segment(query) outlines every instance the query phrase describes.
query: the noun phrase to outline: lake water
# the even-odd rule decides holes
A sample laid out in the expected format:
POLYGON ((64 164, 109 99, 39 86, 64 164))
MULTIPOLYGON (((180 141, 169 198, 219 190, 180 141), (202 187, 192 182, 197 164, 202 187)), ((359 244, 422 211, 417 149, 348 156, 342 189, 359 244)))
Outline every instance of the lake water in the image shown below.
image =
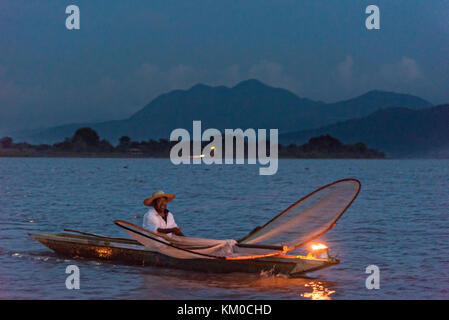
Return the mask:
POLYGON ((373 299, 449 299, 449 160, 280 160, 278 173, 273 176, 259 176, 257 165, 176 166, 166 159, 0 158, 0 298, 5 299, 373 299), (114 219, 123 219, 140 225, 147 208, 141 202, 158 188, 176 194, 177 198, 168 206, 186 235, 210 238, 239 238, 315 189, 336 180, 350 177, 359 179, 363 185, 360 195, 334 228, 321 239, 329 246, 331 254, 341 260, 341 264, 309 274, 304 278, 295 279, 267 274, 251 275, 238 273, 222 275, 200 273, 151 267, 129 266, 96 261, 64 259, 29 237, 27 233, 58 232, 68 228, 109 235, 127 237, 125 232, 113 224, 114 219), (65 286, 65 268, 74 263, 80 268, 81 290, 67 290, 65 286), (373 264, 380 268, 380 290, 369 290, 365 288, 366 267, 373 264))

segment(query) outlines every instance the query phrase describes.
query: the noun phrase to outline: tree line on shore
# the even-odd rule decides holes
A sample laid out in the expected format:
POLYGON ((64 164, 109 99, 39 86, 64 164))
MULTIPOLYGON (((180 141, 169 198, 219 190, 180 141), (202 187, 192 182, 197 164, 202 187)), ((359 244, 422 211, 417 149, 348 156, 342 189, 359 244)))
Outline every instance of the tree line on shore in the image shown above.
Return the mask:
MULTIPOLYGON (((68 154, 81 156, 87 154, 124 155, 130 155, 148 157, 169 157, 171 148, 178 142, 161 139, 158 141, 152 139, 140 142, 132 141, 130 137, 126 136, 122 136, 119 140, 117 145, 113 146, 109 141, 100 138, 97 132, 89 127, 85 127, 77 130, 71 138, 66 138, 64 141, 55 143, 52 145, 47 144, 33 145, 25 142, 15 143, 11 137, 5 137, 0 139, 0 155, 26 155, 30 156, 61 155, 68 154)), ((289 158, 385 158, 385 153, 373 149, 369 149, 364 143, 360 142, 350 145, 346 145, 337 139, 329 135, 322 135, 322 136, 311 138, 307 143, 300 146, 293 144, 287 146, 279 145, 278 150, 279 157, 289 158)), ((203 142, 201 147, 203 147, 210 142, 203 142)))

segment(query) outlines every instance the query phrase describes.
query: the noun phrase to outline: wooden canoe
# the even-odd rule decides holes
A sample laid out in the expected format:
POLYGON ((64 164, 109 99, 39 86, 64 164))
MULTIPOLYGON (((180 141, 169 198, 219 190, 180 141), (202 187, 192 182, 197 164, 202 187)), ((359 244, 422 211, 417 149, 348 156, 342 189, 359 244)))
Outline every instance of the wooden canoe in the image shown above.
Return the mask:
POLYGON ((58 254, 68 257, 94 259, 144 266, 154 266, 212 273, 226 273, 237 272, 252 273, 271 272, 275 274, 285 274, 291 276, 299 276, 305 273, 331 266, 340 263, 337 259, 333 258, 323 259, 309 259, 302 257, 288 255, 248 260, 238 260, 198 259, 178 259, 155 252, 149 250, 136 241, 131 239, 106 237, 102 236, 77 235, 65 233, 49 234, 30 234, 30 236, 58 254))

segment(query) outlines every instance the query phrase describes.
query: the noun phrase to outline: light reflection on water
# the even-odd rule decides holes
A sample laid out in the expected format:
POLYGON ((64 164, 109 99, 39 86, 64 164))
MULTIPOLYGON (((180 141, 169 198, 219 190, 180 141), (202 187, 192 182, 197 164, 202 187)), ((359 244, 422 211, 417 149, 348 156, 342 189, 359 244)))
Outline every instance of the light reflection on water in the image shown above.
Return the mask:
POLYGON ((322 281, 316 281, 316 280, 308 283, 303 286, 312 288, 312 292, 302 293, 301 296, 313 300, 331 300, 331 296, 334 292, 335 294, 335 290, 331 290, 324 285, 322 281))
POLYGON ((449 160, 280 160, 278 173, 274 176, 258 176, 258 166, 173 166, 168 159, 0 159, 0 298, 87 299, 402 299, 449 299, 449 259, 444 253, 449 252, 449 160), (358 178, 363 184, 360 195, 335 228, 323 237, 332 255, 341 260, 341 264, 309 274, 310 278, 291 278, 266 274, 207 274, 151 267, 129 266, 94 261, 67 259, 58 256, 29 237, 27 233, 60 232, 66 228, 122 237, 128 236, 111 222, 120 218, 140 225, 145 209, 141 201, 158 188, 178 196, 169 206, 186 235, 225 239, 241 237, 317 187, 348 177, 358 178), (81 273, 81 290, 65 290, 65 267, 70 264, 79 265, 81 273), (372 263, 378 265, 381 271, 381 290, 365 289, 365 268, 372 263))
MULTIPOLYGON (((176 274, 168 275, 172 272, 162 273, 156 268, 149 273, 146 273, 144 277, 144 287, 158 290, 164 286, 175 288, 177 292, 184 290, 189 290, 192 292, 202 292, 207 288, 214 290, 234 292, 229 298, 238 299, 270 299, 282 297, 298 298, 302 297, 307 299, 316 300, 329 300, 331 295, 336 291, 332 289, 336 284, 335 282, 311 278, 309 277, 292 278, 285 275, 251 274, 236 273, 226 274, 202 274, 194 272, 178 271, 176 274), (163 279, 163 281, 154 282, 155 274, 159 274, 163 279)), ((170 294, 167 298, 173 298, 170 294)))

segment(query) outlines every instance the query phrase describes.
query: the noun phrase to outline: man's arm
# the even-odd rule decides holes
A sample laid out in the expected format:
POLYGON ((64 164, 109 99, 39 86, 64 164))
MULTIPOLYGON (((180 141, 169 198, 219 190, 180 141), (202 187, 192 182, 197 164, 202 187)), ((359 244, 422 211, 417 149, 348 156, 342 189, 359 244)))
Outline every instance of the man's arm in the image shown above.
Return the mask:
POLYGON ((169 225, 172 227, 167 229, 172 230, 171 232, 178 236, 184 236, 184 235, 181 230, 175 222, 173 214, 167 209, 166 208, 165 212, 167 215, 167 226, 169 225))
POLYGON ((158 228, 157 231, 158 232, 166 234, 173 233, 178 236, 184 236, 180 228, 176 227, 174 228, 165 228, 167 229, 162 228, 158 228))

